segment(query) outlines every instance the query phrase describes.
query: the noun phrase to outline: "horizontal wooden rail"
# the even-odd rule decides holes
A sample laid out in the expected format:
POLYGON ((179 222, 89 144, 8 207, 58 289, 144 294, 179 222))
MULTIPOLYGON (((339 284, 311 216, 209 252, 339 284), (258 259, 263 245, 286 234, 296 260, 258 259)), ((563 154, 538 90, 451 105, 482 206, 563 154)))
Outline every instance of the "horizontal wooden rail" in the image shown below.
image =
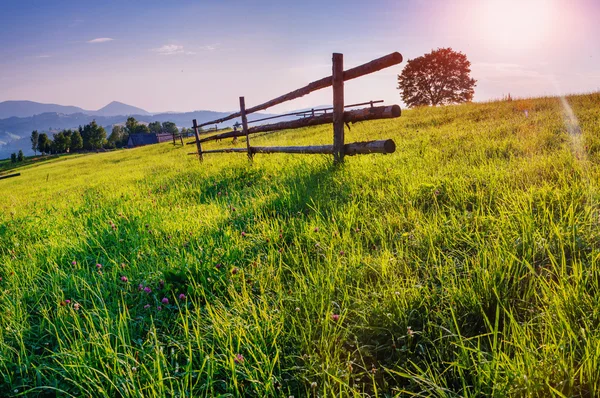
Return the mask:
POLYGON ((15 173, 17 174, 4 175, 0 175, 0 180, 5 179, 16 177, 22 175, 19 173, 15 173))
MULTIPOLYGON (((333 113, 326 114, 289 121, 252 127, 248 129, 248 134, 254 134, 264 132, 268 132, 327 124, 333 123, 333 113)), ((344 123, 354 123, 363 121, 394 118, 400 117, 401 113, 401 108, 397 105, 391 106, 382 106, 365 108, 344 112, 344 123)), ((246 135, 241 131, 232 131, 204 138, 200 140, 202 143, 217 140, 236 137, 241 137, 246 135)), ((194 141, 187 144, 194 144, 194 141)))
MULTIPOLYGON (((333 82, 332 76, 328 76, 310 83, 306 86, 283 95, 259 105, 246 109, 246 114, 250 114, 282 103, 291 100, 296 99, 315 91, 332 86, 333 82)), ((400 64, 403 59, 401 53, 395 52, 385 56, 343 72, 343 80, 348 81, 365 75, 370 74, 394 65, 400 64)), ((200 127, 208 125, 221 123, 242 116, 239 111, 228 116, 198 125, 200 127)))
MULTIPOLYGON (((345 156, 350 156, 360 154, 380 153, 385 154, 394 153, 396 148, 395 142, 391 139, 385 140, 362 142, 357 142, 344 145, 345 156)), ((299 146, 277 147, 250 147, 251 153, 280 153, 303 154, 333 154, 334 150, 333 145, 320 145, 316 146, 299 146)), ((248 148, 223 148, 225 149, 206 150, 202 153, 248 153, 248 148)), ((195 151, 187 155, 198 155, 195 151)))

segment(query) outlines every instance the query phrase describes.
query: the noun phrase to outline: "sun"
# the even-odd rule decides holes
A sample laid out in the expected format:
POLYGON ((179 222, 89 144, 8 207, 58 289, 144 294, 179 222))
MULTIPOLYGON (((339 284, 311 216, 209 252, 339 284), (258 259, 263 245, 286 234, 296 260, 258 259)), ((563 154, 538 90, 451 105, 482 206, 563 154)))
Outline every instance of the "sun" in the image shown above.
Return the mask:
POLYGON ((477 4, 478 9, 476 15, 479 26, 478 32, 482 33, 482 38, 491 44, 489 45, 517 49, 527 49, 542 46, 552 39, 553 29, 559 29, 558 25, 553 27, 556 14, 556 0, 479 0, 477 4))

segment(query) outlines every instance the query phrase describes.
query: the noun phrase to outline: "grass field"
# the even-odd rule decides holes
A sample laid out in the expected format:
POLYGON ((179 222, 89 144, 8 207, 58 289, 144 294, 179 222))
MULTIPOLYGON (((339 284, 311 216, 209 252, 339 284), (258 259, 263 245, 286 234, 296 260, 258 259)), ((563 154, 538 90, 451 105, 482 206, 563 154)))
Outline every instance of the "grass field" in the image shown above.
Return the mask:
MULTIPOLYGON (((257 155, 251 167, 244 154, 207 155, 202 165, 183 148, 165 144, 108 153, 66 157, 19 169, 23 175, 0 183, 0 396, 212 397, 217 396, 434 396, 438 397, 525 396, 600 396, 600 93, 578 96, 466 105, 405 111, 401 119, 356 124, 347 134, 347 141, 393 138, 398 146, 395 154, 350 157, 342 167, 332 167, 330 157, 311 155, 257 155)), ((331 125, 253 138, 256 145, 331 143, 331 125)))

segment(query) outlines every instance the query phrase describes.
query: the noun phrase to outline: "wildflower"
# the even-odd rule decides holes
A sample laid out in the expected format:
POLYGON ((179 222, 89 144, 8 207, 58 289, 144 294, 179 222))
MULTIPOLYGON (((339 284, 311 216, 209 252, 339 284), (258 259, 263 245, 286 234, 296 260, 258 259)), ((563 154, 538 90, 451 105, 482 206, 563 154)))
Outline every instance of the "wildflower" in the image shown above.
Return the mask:
POLYGON ((80 309, 80 305, 79 303, 75 303, 73 306, 76 311, 78 311, 80 309))
POLYGON ((124 269, 125 269, 125 264, 123 263, 121 263, 121 268, 124 269))
POLYGON ((314 230, 314 232, 319 232, 319 228, 317 227, 315 227, 314 230))
POLYGON ((238 273, 239 269, 236 267, 234 267, 231 271, 232 274, 234 275, 238 273))
POLYGON ((412 330, 411 326, 408 326, 407 329, 407 335, 411 337, 414 335, 414 331, 412 330))
POLYGON ((143 289, 145 293, 150 294, 152 291, 153 290, 149 287, 146 287, 143 289))
POLYGON ((184 295, 183 293, 179 295, 179 299, 181 300, 185 300, 186 298, 185 293, 184 295))
POLYGON ((135 367, 133 367, 131 368, 132 372, 136 372, 137 370, 137 368, 135 367))
POLYGON ((71 300, 67 299, 63 302, 65 302, 66 305, 67 303, 67 305, 71 303, 71 300))
POLYGON ((311 388, 314 389, 318 388, 317 387, 317 383, 316 382, 312 382, 311 384, 311 388))
POLYGON ((242 238, 243 237, 247 236, 246 235, 246 234, 243 230, 241 233, 242 238))
POLYGON ((147 309, 151 307, 151 305, 150 304, 146 304, 144 307, 144 309, 147 309))
POLYGON ((333 321, 338 321, 339 319, 339 314, 333 314, 332 313, 331 318, 333 321))
POLYGON ((217 263, 215 267, 218 269, 221 269, 222 268, 222 264, 218 263, 218 265, 217 263))
POLYGON ((144 289, 143 283, 142 285, 141 282, 138 286, 138 290, 140 290, 140 291, 144 289))
POLYGON ((101 269, 102 268, 102 264, 98 264, 100 263, 96 264, 97 269, 101 269))
POLYGON ((161 301, 164 305, 165 303, 165 305, 169 303, 169 299, 166 297, 164 297, 161 301))
POLYGON ((126 283, 127 281, 128 283, 128 278, 126 276, 122 276, 121 279, 121 281, 126 283))
POLYGON ((344 251, 340 251, 339 255, 340 253, 340 256, 344 256, 345 254, 345 252, 344 251))
POLYGON ((295 310, 296 312, 300 312, 300 308, 298 307, 296 307, 295 310))
POLYGON ((74 267, 77 263, 74 259, 71 264, 72 264, 74 267))
POLYGON ((161 305, 160 307, 159 305, 157 308, 158 311, 161 311, 162 309, 161 305))
POLYGON ((244 362, 244 358, 243 355, 238 353, 235 357, 234 360, 235 363, 242 363, 244 362))

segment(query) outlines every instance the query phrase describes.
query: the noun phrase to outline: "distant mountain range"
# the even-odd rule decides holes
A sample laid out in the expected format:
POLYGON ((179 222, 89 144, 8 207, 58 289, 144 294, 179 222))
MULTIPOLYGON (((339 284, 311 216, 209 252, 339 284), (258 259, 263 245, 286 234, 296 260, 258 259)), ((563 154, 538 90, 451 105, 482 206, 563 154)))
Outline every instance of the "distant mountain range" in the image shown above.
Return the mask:
MULTIPOLYGON (((173 122, 179 127, 191 127, 193 118, 197 120, 199 124, 227 116, 232 112, 221 112, 202 110, 192 112, 178 113, 171 112, 165 113, 151 114, 142 109, 115 101, 96 111, 87 111, 79 107, 50 104, 45 104, 29 101, 6 101, 0 103, 0 159, 9 157, 11 153, 22 149, 26 155, 33 154, 29 140, 30 134, 34 129, 51 135, 63 129, 76 128, 81 125, 87 124, 94 120, 106 129, 109 135, 113 125, 125 122, 128 116, 134 116, 138 121, 149 122, 157 121, 162 122, 169 121, 173 122)), ((276 115, 272 114, 257 113, 248 116, 249 121, 276 115)), ((235 119, 219 125, 219 127, 231 126, 240 120, 235 119)), ((282 121, 294 119, 297 117, 292 116, 275 120, 282 121)))
POLYGON ((52 113, 73 114, 80 113, 89 115, 104 116, 133 115, 150 115, 150 113, 142 109, 116 101, 112 102, 100 109, 95 111, 87 110, 74 106, 68 106, 53 104, 47 104, 30 101, 5 101, 0 103, 0 119, 15 117, 28 117, 38 115, 44 113, 52 113))

